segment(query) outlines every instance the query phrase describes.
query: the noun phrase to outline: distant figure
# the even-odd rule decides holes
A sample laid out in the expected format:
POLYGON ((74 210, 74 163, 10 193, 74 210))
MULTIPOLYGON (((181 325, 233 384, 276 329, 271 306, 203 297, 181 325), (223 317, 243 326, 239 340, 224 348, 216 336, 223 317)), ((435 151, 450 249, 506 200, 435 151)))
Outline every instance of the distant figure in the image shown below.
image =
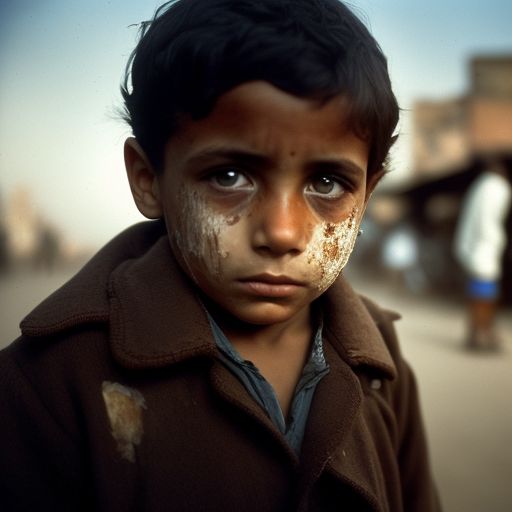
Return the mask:
POLYGON ((8 236, 7 231, 1 223, 0 226, 0 275, 8 270, 9 262, 8 240, 8 236))
POLYGON ((467 289, 469 321, 467 337, 465 341, 466 349, 494 351, 500 349, 501 343, 495 329, 495 320, 500 294, 500 284, 502 276, 502 258, 506 243, 505 221, 512 199, 512 188, 508 171, 503 160, 495 158, 488 161, 485 170, 471 185, 464 201, 455 237, 455 255, 468 275, 467 289))
POLYGON ((386 268, 390 270, 396 283, 405 285, 408 290, 414 292, 419 292, 425 288, 426 284, 426 278, 419 264, 419 246, 416 234, 412 226, 405 224, 401 224, 392 229, 385 239, 382 246, 382 260, 386 268))
POLYGON ((39 230, 38 240, 33 257, 33 262, 36 269, 41 269, 52 272, 58 259, 60 251, 60 242, 58 233, 52 228, 43 224, 39 230))

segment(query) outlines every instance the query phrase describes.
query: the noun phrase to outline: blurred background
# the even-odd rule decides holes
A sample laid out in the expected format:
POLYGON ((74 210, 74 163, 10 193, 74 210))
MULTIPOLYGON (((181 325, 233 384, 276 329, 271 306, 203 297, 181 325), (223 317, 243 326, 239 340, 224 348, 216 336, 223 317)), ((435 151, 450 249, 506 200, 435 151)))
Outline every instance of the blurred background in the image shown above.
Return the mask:
MULTIPOLYGON (((453 256, 453 238, 466 192, 483 170, 482 158, 499 156, 509 160, 512 154, 512 5, 507 0, 432 2, 362 0, 349 2, 377 39, 388 58, 394 88, 402 109, 398 144, 394 147, 389 173, 369 208, 355 253, 346 272, 357 289, 404 316, 397 325, 405 353, 418 375, 435 474, 445 508, 448 512, 512 511, 512 408, 509 401, 512 388, 512 216, 509 212, 503 224, 508 236, 502 260, 502 301, 496 324, 504 344, 500 353, 470 353, 462 349, 465 327, 464 273, 453 256)), ((117 114, 121 106, 119 86, 126 61, 136 42, 138 22, 149 19, 160 2, 153 0, 7 0, 0 4, 0 348, 18 336, 18 321, 46 296, 69 278, 98 248, 128 225, 143 219, 133 205, 124 174, 122 144, 130 133, 117 114)))

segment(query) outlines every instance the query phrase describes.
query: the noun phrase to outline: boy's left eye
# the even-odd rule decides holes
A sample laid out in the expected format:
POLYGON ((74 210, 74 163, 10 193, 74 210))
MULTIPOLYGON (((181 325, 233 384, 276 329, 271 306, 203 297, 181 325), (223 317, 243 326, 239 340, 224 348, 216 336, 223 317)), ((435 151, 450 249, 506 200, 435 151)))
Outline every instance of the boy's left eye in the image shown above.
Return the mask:
POLYGON ((315 178, 307 185, 306 192, 311 195, 322 196, 330 198, 337 198, 341 196, 345 192, 345 188, 339 181, 332 177, 328 176, 320 176, 315 178))

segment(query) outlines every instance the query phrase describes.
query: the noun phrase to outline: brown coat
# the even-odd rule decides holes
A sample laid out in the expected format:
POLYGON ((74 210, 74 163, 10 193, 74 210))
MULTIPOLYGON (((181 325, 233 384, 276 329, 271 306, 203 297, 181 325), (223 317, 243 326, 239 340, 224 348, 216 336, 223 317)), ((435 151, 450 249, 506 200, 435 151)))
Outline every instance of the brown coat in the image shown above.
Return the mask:
POLYGON ((311 409, 300 459, 290 450, 282 436, 234 376, 219 362, 207 319, 191 285, 175 263, 160 222, 137 224, 113 240, 76 276, 34 310, 21 324, 23 336, 0 354, 0 407, 2 450, 0 461, 0 498, 8 510, 195 511, 336 511, 439 511, 432 485, 414 378, 401 357, 392 324, 396 316, 357 296, 341 277, 323 297, 325 354, 332 371, 319 383, 311 409))

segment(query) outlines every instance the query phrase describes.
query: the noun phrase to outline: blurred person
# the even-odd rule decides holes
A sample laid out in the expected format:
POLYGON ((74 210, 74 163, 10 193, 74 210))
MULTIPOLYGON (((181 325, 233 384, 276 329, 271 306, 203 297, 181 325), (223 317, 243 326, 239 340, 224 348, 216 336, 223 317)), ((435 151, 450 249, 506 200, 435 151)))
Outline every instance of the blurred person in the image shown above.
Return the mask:
POLYGON ((61 255, 61 246, 59 233, 54 228, 43 222, 40 222, 37 231, 37 241, 32 258, 34 267, 37 270, 45 270, 52 273, 61 255))
POLYGON ((7 272, 9 265, 8 237, 7 231, 0 222, 0 273, 7 272))
POLYGON ((8 233, 7 229, 5 225, 5 214, 3 206, 2 196, 0 193, 0 274, 8 271, 10 261, 9 248, 9 240, 8 233))
POLYGON ((125 142, 125 164, 135 204, 150 221, 131 227, 111 241, 71 280, 22 320, 22 336, 0 354, 0 431, 4 444, 0 461, 0 499, 6 510, 186 511, 261 512, 349 510, 353 511, 436 512, 440 509, 432 479, 415 378, 400 350, 393 323, 398 316, 357 295, 341 274, 351 254, 368 201, 385 171, 384 164, 398 119, 398 106, 392 91, 385 58, 375 39, 347 6, 337 0, 178 0, 163 5, 152 22, 143 24, 141 38, 130 61, 123 90, 127 118, 135 135, 125 142))
POLYGON ((425 274, 420 264, 419 243, 419 239, 417 231, 408 222, 402 222, 389 230, 384 239, 381 250, 381 256, 383 265, 390 273, 396 285, 403 286, 412 293, 420 293, 425 290, 427 283, 425 274))
POLYGON ((502 341, 494 326, 500 298, 500 284, 502 276, 502 260, 507 241, 505 222, 512 200, 511 170, 505 159, 497 156, 487 158, 484 162, 484 170, 473 182, 467 192, 461 211, 456 230, 454 242, 454 250, 457 259, 467 274, 467 283, 466 287, 468 320, 467 332, 464 345, 469 350, 496 351, 502 347, 502 341))

